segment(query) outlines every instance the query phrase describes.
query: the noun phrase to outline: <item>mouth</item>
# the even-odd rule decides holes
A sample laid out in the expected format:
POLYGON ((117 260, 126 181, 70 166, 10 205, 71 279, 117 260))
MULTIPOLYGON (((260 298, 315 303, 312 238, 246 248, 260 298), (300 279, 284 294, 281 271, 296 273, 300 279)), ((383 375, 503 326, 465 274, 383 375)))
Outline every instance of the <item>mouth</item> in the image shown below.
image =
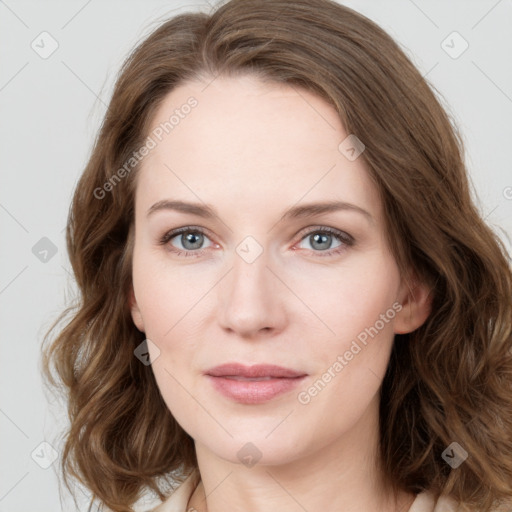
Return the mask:
POLYGON ((264 365, 244 366, 235 362, 209 369, 205 374, 215 390, 227 398, 238 403, 252 405, 266 402, 278 396, 291 391, 307 377, 306 373, 274 365, 264 365))
POLYGON ((289 368, 272 364, 258 364, 250 366, 235 362, 233 363, 228 363, 217 366, 210 369, 205 372, 208 375, 216 377, 242 377, 247 379, 256 378, 293 378, 306 375, 306 373, 289 368))
POLYGON ((240 376, 220 376, 229 379, 230 379, 242 381, 256 381, 254 382, 270 380, 278 378, 279 377, 272 377, 268 376, 264 377, 256 377, 252 378, 240 376))

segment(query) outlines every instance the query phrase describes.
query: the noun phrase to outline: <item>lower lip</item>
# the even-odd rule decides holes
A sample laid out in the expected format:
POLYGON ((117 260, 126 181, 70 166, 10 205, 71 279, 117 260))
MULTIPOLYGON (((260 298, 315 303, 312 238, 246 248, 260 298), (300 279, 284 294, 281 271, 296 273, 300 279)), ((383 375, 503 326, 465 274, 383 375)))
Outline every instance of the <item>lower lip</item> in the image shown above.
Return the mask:
POLYGON ((207 375, 215 389, 227 397, 239 403, 248 404, 256 404, 268 401, 281 394, 292 390, 304 380, 306 376, 291 378, 274 378, 266 380, 257 381, 243 380, 237 380, 225 377, 218 377, 207 375))

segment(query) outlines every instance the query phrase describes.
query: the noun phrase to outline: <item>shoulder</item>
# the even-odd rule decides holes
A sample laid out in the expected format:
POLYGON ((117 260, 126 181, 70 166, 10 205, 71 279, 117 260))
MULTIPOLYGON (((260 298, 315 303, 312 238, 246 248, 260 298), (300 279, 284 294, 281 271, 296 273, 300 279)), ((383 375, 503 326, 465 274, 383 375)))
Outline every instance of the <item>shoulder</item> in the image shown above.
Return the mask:
POLYGON ((423 491, 417 495, 415 500, 408 511, 409 512, 454 512, 458 509, 456 503, 453 499, 446 497, 440 497, 436 500, 435 496, 429 491, 423 491))
MULTIPOLYGON (((138 502, 133 507, 134 512, 187 512, 187 505, 192 494, 200 481, 200 477, 199 473, 196 469, 189 474, 182 483, 177 486, 164 501, 157 499, 151 499, 149 504, 146 500, 146 502, 138 502)), ((114 512, 110 509, 103 505, 100 512, 114 512)))
MULTIPOLYGON (((407 512, 462 512, 468 510, 465 508, 461 509, 458 502, 452 498, 447 496, 441 496, 437 498, 429 491, 424 491, 417 495, 415 500, 410 508, 407 512)), ((491 512, 512 512, 512 503, 510 504, 505 504, 497 508, 493 508, 491 512)))
POLYGON ((200 481, 200 476, 198 471, 194 470, 170 495, 167 499, 155 507, 146 512, 186 512, 187 505, 190 498, 200 481))

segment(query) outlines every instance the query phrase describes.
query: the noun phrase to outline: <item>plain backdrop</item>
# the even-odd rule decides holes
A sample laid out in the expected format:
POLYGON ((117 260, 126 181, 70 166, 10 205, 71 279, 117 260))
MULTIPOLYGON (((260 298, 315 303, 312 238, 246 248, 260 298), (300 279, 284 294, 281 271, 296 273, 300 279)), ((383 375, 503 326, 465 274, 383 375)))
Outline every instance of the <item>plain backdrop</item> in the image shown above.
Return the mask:
MULTIPOLYGON (((0 512, 48 512, 76 510, 66 493, 59 499, 58 462, 53 460, 62 448, 60 434, 66 420, 64 405, 44 394, 40 372, 40 349, 43 335, 69 299, 74 289, 65 247, 64 228, 72 191, 89 155, 99 125, 108 103, 116 74, 131 48, 166 18, 188 10, 211 11, 209 3, 149 0, 24 1, 0 0, 0 102, 1 114, 0 261, 1 366, 0 377, 0 512)), ((482 215, 502 238, 509 250, 512 230, 512 36, 512 0, 380 0, 341 1, 374 20, 394 37, 437 91, 438 97, 462 132, 466 146, 466 162, 479 199, 482 215)))

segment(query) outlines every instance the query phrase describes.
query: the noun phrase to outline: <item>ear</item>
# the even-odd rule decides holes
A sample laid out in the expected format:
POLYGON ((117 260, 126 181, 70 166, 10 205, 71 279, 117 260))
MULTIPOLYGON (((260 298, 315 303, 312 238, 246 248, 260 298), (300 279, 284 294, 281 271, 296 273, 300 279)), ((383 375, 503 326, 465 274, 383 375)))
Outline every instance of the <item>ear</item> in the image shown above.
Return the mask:
POLYGON ((133 286, 131 284, 129 294, 129 305, 133 322, 140 332, 145 332, 144 323, 141 313, 136 300, 134 292, 133 286))
POLYGON ((410 279, 404 279, 401 285, 398 300, 402 307, 395 317, 394 326, 394 334, 404 334, 412 332, 421 326, 426 320, 431 312, 432 298, 430 287, 425 283, 421 281, 415 275, 410 279))

